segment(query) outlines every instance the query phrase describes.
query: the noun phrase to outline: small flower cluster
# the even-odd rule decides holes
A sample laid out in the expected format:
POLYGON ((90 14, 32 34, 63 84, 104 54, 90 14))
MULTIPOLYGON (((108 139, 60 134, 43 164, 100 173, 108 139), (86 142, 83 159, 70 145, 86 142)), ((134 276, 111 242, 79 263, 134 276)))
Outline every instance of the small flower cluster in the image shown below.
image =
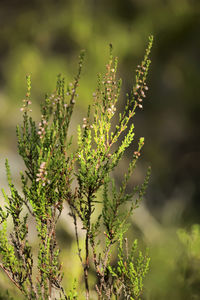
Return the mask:
POLYGON ((54 109, 53 114, 55 114, 56 106, 58 102, 59 104, 60 98, 60 96, 55 94, 54 92, 49 98, 50 102, 51 100, 53 111, 54 109))
POLYGON ((114 115, 114 114, 116 110, 116 106, 115 108, 114 104, 112 104, 111 107, 108 108, 107 111, 109 114, 110 115, 114 115))
POLYGON ((27 84, 27 88, 26 99, 23 99, 23 105, 20 109, 20 111, 24 112, 27 111, 25 112, 30 112, 33 110, 31 109, 27 106, 31 105, 32 101, 31 103, 30 98, 31 93, 30 95, 31 87, 31 79, 29 74, 26 78, 27 84))
POLYGON ((146 96, 144 90, 148 90, 148 88, 144 80, 140 79, 141 75, 143 75, 146 70, 146 68, 147 67, 138 65, 137 68, 136 72, 138 81, 137 79, 136 87, 134 89, 134 95, 137 99, 138 104, 139 108, 143 109, 141 108, 143 108, 142 102, 144 97, 145 98, 146 96))
POLYGON ((45 129, 47 126, 47 122, 44 118, 43 120, 44 116, 44 115, 41 116, 42 118, 41 122, 39 122, 38 134, 40 137, 40 139, 44 138, 45 134, 45 129))
POLYGON ((93 126, 88 124, 88 122, 87 118, 83 118, 83 123, 82 128, 87 128, 85 127, 92 128, 93 128, 93 126))
POLYGON ((75 102, 75 96, 77 99, 78 95, 79 94, 75 94, 76 90, 73 83, 69 83, 69 85, 67 89, 66 95, 69 96, 71 96, 71 103, 74 104, 75 104, 76 100, 75 102))
POLYGON ((47 175, 46 166, 46 162, 43 162, 40 164, 39 171, 36 175, 37 176, 36 181, 38 181, 36 182, 41 181, 43 186, 45 186, 47 181, 49 183, 50 183, 49 179, 48 181, 46 177, 47 175))
POLYGON ((139 151, 135 151, 134 154, 137 159, 140 155, 141 155, 139 151))
POLYGON ((60 98, 60 96, 53 94, 50 96, 50 100, 51 100, 53 105, 57 104, 59 102, 60 98))
POLYGON ((115 72, 116 70, 113 68, 112 68, 110 64, 107 64, 106 69, 107 67, 107 73, 105 74, 105 78, 106 80, 102 83, 106 85, 106 92, 108 101, 110 102, 115 99, 116 95, 116 89, 115 72))
POLYGON ((32 112, 32 108, 31 110, 28 106, 32 104, 32 102, 28 99, 23 99, 23 105, 20 109, 20 111, 24 112, 25 111, 26 111, 29 112, 27 111, 32 112))
POLYGON ((98 113, 102 113, 104 114, 110 119, 112 118, 116 110, 115 105, 117 101, 118 95, 118 82, 116 79, 117 57, 114 62, 113 60, 112 53, 112 47, 110 44, 110 60, 109 62, 106 66, 106 72, 103 79, 99 73, 98 80, 98 84, 96 93, 93 93, 94 105, 96 111, 95 114, 95 119, 99 118, 98 117, 98 113))
POLYGON ((87 126, 87 119, 85 118, 83 118, 83 123, 82 128, 86 128, 87 126))

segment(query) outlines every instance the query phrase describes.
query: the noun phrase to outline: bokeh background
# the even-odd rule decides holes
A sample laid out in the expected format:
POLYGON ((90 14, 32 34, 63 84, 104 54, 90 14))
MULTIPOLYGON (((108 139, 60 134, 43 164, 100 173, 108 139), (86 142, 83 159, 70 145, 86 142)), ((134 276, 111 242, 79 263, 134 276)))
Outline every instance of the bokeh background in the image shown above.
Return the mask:
MULTIPOLYGON (((18 183, 18 172, 25 167, 17 155, 17 143, 15 133, 15 125, 21 121, 20 107, 26 90, 25 75, 31 73, 32 83, 33 117, 39 120, 39 106, 46 92, 53 92, 57 74, 62 73, 69 83, 76 72, 78 57, 81 49, 86 49, 86 59, 79 90, 79 98, 71 131, 75 134, 77 124, 86 114, 87 105, 92 102, 92 94, 95 90, 97 72, 103 73, 109 52, 108 47, 109 43, 113 43, 114 53, 119 59, 119 75, 123 80, 120 109, 123 109, 124 94, 131 90, 135 75, 134 71, 137 64, 141 62, 150 33, 154 35, 154 44, 151 55, 152 63, 148 80, 149 92, 144 104, 144 110, 138 112, 135 118, 136 137, 145 136, 145 145, 141 161, 134 181, 141 181, 148 165, 152 165, 152 176, 145 199, 141 207, 133 216, 130 235, 139 237, 149 246, 152 259, 151 268, 146 283, 145 299, 200 299, 200 287, 199 254, 192 255, 187 242, 183 243, 176 231, 180 228, 186 228, 189 232, 192 225, 200 222, 200 129, 200 0, 62 0, 20 0, 0 0, 0 177, 1 187, 6 188, 4 165, 5 157, 9 158, 14 180, 18 183)), ((74 257, 67 259, 71 252, 76 253, 72 231, 69 224, 64 220, 59 232, 61 243, 68 244, 63 256, 67 262, 71 260, 71 266, 66 262, 66 268, 70 269, 69 277, 80 271, 74 257)), ((114 174, 116 181, 120 182, 122 173, 127 167, 132 150, 127 155, 120 167, 114 174)), ((4 275, 0 272, 0 289, 15 291, 8 284, 4 275)), ((195 234, 190 233, 190 242, 199 238, 197 230, 195 234)))

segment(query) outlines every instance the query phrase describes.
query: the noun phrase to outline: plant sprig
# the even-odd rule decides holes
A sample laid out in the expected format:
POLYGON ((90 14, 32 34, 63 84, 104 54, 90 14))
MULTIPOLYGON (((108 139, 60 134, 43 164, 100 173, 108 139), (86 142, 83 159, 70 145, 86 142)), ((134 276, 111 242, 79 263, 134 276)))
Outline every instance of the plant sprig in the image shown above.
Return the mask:
POLYGON ((45 96, 45 100, 41 105, 41 118, 38 124, 31 118, 31 77, 27 75, 27 92, 21 108, 23 121, 21 126, 17 126, 16 130, 18 141, 18 151, 24 162, 26 168, 25 172, 21 172, 22 194, 18 192, 12 180, 9 163, 6 159, 7 180, 10 190, 10 196, 3 191, 3 195, 6 203, 4 208, 0 207, 0 267, 27 299, 47 300, 52 299, 79 299, 75 285, 72 290, 66 292, 63 285, 63 279, 62 264, 59 259, 60 254, 56 234, 56 226, 66 202, 70 210, 70 215, 73 219, 79 259, 83 269, 86 299, 90 299, 90 290, 96 291, 98 299, 118 299, 122 297, 126 299, 139 299, 143 290, 143 279, 148 271, 149 263, 148 255, 136 254, 137 244, 136 240, 129 255, 123 248, 124 237, 128 227, 128 219, 143 197, 150 177, 150 167, 148 171, 143 184, 134 187, 131 193, 126 193, 128 183, 134 171, 144 144, 144 137, 139 139, 137 149, 133 151, 132 159, 119 188, 111 178, 111 173, 117 166, 121 160, 126 150, 133 142, 135 135, 135 130, 133 122, 129 125, 136 112, 136 108, 143 108, 142 103, 148 89, 146 81, 150 63, 149 57, 153 39, 151 35, 147 49, 141 65, 137 67, 135 82, 131 94, 127 96, 127 100, 123 112, 118 114, 117 109, 121 86, 121 81, 117 77, 117 71, 118 59, 113 56, 112 46, 110 44, 110 55, 104 76, 98 75, 97 89, 93 96, 93 105, 88 107, 88 113, 77 130, 78 140, 77 148, 73 150, 71 146, 72 139, 69 135, 69 129, 77 94, 84 57, 84 51, 80 54, 77 74, 72 82, 66 86, 64 78, 59 74, 55 91, 51 94, 45 96), (30 214, 36 223, 38 244, 37 259, 34 259, 32 247, 28 237, 30 214), (96 276, 96 284, 92 287, 90 281, 90 268, 93 264, 96 276), (116 244, 119 248, 116 268, 111 262, 116 244), (84 248, 81 247, 78 222, 82 223, 82 230, 84 234, 84 248), (9 215, 12 220, 13 228, 12 233, 8 236, 7 227, 9 215), (118 117, 118 124, 113 123, 115 113, 118 117))

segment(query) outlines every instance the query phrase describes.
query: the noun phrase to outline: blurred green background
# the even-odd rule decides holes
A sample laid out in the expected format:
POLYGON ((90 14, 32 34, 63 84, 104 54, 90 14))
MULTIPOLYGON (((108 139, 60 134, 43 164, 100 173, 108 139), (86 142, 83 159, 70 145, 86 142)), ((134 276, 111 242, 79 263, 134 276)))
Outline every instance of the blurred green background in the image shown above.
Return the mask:
MULTIPOLYGON (((144 204, 133 215, 131 236, 141 237, 150 248, 152 259, 151 269, 146 284, 144 299, 200 299, 200 274, 191 262, 194 258, 178 237, 176 230, 181 227, 188 229, 195 223, 200 223, 200 178, 199 174, 200 164, 200 96, 200 0, 195 0, 78 0, 36 0, 28 1, 0 0, 0 7, 0 168, 0 177, 1 187, 6 187, 4 164, 5 157, 9 158, 12 172, 17 183, 18 173, 23 167, 23 163, 16 154, 17 145, 14 126, 21 121, 20 107, 26 90, 25 75, 31 73, 32 83, 33 117, 39 119, 39 105, 46 92, 54 91, 57 73, 62 73, 69 83, 76 72, 80 49, 86 49, 86 59, 79 89, 79 97, 71 130, 72 134, 76 132, 77 124, 86 114, 87 105, 92 102, 92 94, 95 90, 97 72, 104 72, 104 67, 107 62, 109 42, 113 44, 115 54, 119 59, 119 75, 123 80, 120 108, 123 109, 124 94, 131 90, 136 65, 142 61, 149 34, 153 34, 155 40, 151 56, 152 64, 148 80, 149 90, 143 111, 139 111, 135 117, 136 137, 145 136, 145 145, 140 165, 130 187, 137 181, 141 182, 147 165, 151 164, 153 172, 144 204)), ((73 240, 73 231, 63 216, 63 223, 60 227, 59 236, 63 246, 67 240, 68 246, 64 258, 72 249, 75 257, 76 252, 73 240)), ((126 169, 133 150, 132 148, 116 173, 114 174, 116 181, 121 182, 121 176, 126 169)), ((66 261, 66 270, 70 269, 69 278, 79 272, 78 264, 73 257, 66 261)), ((0 288, 5 286, 6 278, 0 272, 0 288)), ((195 258, 199 264, 199 256, 195 258)))

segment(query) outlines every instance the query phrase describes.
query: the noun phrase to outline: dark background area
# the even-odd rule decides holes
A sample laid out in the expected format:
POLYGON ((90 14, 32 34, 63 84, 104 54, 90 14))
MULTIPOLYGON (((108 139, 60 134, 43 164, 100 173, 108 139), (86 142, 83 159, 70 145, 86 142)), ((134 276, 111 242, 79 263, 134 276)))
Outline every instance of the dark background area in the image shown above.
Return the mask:
MULTIPOLYGON (((20 107, 26 90, 25 75, 31 73, 32 83, 33 115, 37 120, 39 112, 39 104, 44 97, 45 93, 54 90, 57 74, 62 73, 69 82, 75 74, 80 50, 86 49, 86 60, 79 90, 79 99, 72 133, 76 131, 77 123, 86 113, 87 106, 92 100, 92 94, 95 90, 97 72, 103 72, 108 56, 108 44, 113 43, 114 53, 119 59, 119 75, 123 80, 121 101, 120 108, 123 109, 124 94, 131 89, 134 79, 136 65, 142 61, 149 34, 154 34, 154 43, 151 56, 152 63, 148 80, 149 90, 144 105, 144 111, 138 111, 135 119, 136 137, 145 136, 145 144, 140 167, 142 171, 150 163, 152 167, 152 174, 146 198, 144 204, 148 212, 160 226, 168 227, 172 226, 189 228, 191 224, 200 222, 199 214, 200 208, 200 129, 200 23, 200 0, 118 0, 112 1, 104 0, 66 1, 62 0, 30 1, 0 1, 0 159, 1 169, 0 174, 1 186, 5 186, 4 158, 8 157, 14 173, 17 179, 18 172, 23 166, 16 153, 15 125, 20 122, 20 107)), ((120 174, 123 170, 123 164, 119 172, 115 174, 116 180, 120 180, 120 174)), ((132 149, 127 154, 127 160, 131 157, 132 149)), ((164 295, 160 293, 161 299, 165 299, 164 295)))

